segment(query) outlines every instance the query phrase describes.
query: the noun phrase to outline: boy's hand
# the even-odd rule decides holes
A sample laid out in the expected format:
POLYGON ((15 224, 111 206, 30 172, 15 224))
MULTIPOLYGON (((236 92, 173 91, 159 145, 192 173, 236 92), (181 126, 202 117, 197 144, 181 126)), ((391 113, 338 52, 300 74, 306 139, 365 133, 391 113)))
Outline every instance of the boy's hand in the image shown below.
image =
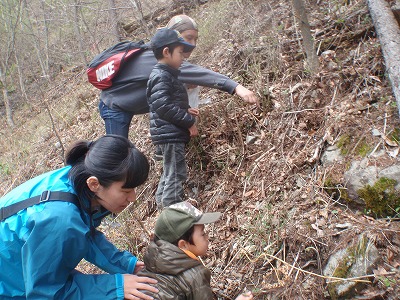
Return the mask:
POLYGON ((257 96, 254 93, 243 86, 239 84, 235 89, 235 93, 239 96, 246 102, 252 104, 256 104, 258 107, 259 105, 259 100, 257 96))
POLYGON ((189 129, 190 135, 191 137, 199 135, 198 134, 198 130, 196 124, 192 125, 189 129))
POLYGON ((135 267, 133 274, 136 274, 145 267, 144 262, 140 261, 137 261, 135 267))
POLYGON ((249 300, 253 299, 253 295, 251 291, 250 291, 243 293, 236 298, 235 300, 249 300))
POLYGON ((199 114, 199 109, 195 108, 190 108, 188 109, 188 113, 189 113, 193 116, 197 117, 199 114))

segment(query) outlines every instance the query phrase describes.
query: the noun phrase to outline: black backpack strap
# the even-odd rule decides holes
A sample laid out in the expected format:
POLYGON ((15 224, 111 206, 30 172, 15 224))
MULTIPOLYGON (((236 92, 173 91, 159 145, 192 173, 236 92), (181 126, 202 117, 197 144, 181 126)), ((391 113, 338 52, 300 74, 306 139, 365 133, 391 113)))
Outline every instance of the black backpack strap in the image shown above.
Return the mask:
POLYGON ((22 210, 39 203, 49 201, 64 201, 73 203, 79 207, 79 202, 77 196, 73 194, 68 192, 54 191, 50 191, 46 190, 40 195, 23 200, 5 207, 0 207, 0 222, 22 210))

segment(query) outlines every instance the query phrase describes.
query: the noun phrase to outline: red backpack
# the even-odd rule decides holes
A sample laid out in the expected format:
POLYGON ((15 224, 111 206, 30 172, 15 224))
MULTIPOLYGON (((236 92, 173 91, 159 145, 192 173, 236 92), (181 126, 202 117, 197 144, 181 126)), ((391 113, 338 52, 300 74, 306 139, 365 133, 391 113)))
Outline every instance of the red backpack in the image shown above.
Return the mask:
POLYGON ((89 63, 87 71, 88 81, 97 88, 103 90, 108 88, 112 86, 112 79, 116 76, 118 72, 123 66, 125 61, 135 56, 143 51, 148 48, 143 41, 138 42, 124 41, 118 43, 111 47, 105 50, 101 53, 95 56, 91 62, 89 63))

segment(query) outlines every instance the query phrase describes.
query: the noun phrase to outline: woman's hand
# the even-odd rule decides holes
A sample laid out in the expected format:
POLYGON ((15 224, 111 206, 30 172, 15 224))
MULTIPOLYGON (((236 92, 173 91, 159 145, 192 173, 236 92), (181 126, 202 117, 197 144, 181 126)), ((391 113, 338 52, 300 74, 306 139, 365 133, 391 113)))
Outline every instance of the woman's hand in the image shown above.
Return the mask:
POLYGON ((255 104, 259 105, 259 100, 258 98, 254 93, 243 86, 239 84, 235 89, 235 93, 239 96, 246 102, 251 104, 255 104))
POLYGON ((148 277, 144 277, 133 275, 128 274, 124 274, 124 298, 131 300, 140 300, 138 299, 150 300, 154 299, 153 297, 146 295, 138 290, 146 290, 154 293, 158 293, 158 289, 149 284, 156 284, 157 282, 156 280, 148 277))
POLYGON ((135 267, 133 274, 136 274, 145 267, 144 262, 140 261, 137 261, 135 267))

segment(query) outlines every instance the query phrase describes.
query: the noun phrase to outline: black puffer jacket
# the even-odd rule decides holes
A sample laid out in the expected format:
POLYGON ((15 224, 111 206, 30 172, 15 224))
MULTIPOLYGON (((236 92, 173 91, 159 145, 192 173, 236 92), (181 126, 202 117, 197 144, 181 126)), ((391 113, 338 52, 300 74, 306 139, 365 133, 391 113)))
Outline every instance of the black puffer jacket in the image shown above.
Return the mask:
POLYGON ((187 91, 184 86, 177 78, 180 71, 163 64, 157 64, 150 75, 147 87, 147 98, 150 109, 150 131, 152 140, 154 144, 159 144, 183 142, 186 143, 190 140, 190 134, 188 129, 195 123, 195 117, 188 113, 189 108, 187 91))
POLYGON ((211 275, 209 270, 203 266, 201 262, 190 257, 177 247, 171 243, 161 240, 150 243, 148 250, 144 258, 146 268, 140 271, 137 275, 150 277, 155 279, 159 282, 154 286, 159 290, 159 294, 154 294, 147 291, 141 291, 150 296, 151 295, 154 299, 169 300, 212 300, 214 297, 210 285, 210 279, 211 275))

